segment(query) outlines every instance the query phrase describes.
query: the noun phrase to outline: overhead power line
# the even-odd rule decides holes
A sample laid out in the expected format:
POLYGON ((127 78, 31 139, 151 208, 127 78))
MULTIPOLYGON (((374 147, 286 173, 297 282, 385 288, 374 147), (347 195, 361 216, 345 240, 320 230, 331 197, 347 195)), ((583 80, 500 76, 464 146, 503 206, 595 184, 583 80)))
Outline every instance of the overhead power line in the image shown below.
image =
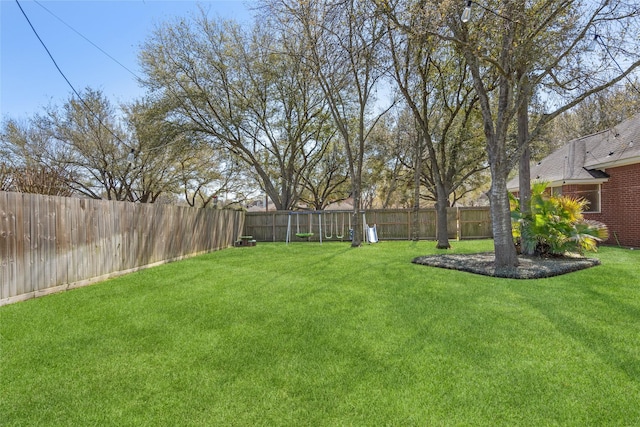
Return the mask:
POLYGON ((100 118, 91 108, 85 101, 66 76, 57 63, 53 56, 40 36, 31 22, 29 18, 19 2, 19 0, 15 0, 20 10, 27 21, 30 27, 47 53, 56 68, 60 74, 84 106, 99 123, 102 127, 106 129, 115 139, 124 145, 127 146, 109 127, 104 124, 100 118))
MULTIPOLYGON (((105 129, 119 142, 125 146, 132 149, 128 156, 129 161, 133 157, 135 157, 142 152, 136 150, 125 143, 106 125, 84 100, 78 91, 74 87, 60 68, 49 50, 41 38, 23 9, 20 4, 19 0, 15 0, 23 15, 29 24, 32 30, 44 48, 57 69, 83 105, 99 123, 105 129)), ((66 26, 88 42, 135 77, 139 81, 143 80, 138 75, 101 48, 70 25, 56 15, 36 0, 33 1, 66 26)), ((150 148, 146 151, 156 151, 179 142, 163 144, 157 147, 150 148)))
MULTIPOLYGON (((633 89, 640 94, 640 90, 629 77, 616 59, 611 52, 608 45, 602 41, 602 36, 595 34, 591 44, 598 45, 602 46, 607 54, 611 59, 621 73, 625 74, 625 78, 633 89)), ((594 48, 589 48, 592 49, 594 48)))
POLYGON ((134 76, 137 80, 141 80, 139 76, 134 72, 93 42, 69 24, 55 14, 38 1, 34 0, 34 2, 55 18, 70 29, 89 43, 128 72, 134 76))

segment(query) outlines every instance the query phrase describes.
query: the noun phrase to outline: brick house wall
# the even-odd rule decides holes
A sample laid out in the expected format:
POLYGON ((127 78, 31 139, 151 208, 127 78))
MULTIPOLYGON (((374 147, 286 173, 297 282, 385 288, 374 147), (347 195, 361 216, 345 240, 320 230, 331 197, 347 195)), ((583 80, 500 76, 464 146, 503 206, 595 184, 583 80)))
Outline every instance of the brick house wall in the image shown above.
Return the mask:
MULTIPOLYGON (((640 163, 608 169, 605 171, 610 176, 609 180, 601 185, 600 213, 584 213, 585 219, 597 220, 606 224, 609 230, 610 238, 605 244, 640 248, 640 163)), ((579 196, 581 189, 578 185, 567 185, 562 188, 563 195, 574 195, 579 196)))

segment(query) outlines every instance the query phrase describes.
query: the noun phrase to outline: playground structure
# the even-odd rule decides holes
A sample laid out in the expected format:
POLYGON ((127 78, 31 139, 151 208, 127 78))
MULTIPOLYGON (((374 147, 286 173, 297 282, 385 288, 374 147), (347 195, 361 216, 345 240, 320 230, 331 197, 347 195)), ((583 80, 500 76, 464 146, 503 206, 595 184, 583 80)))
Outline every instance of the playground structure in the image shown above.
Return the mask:
MULTIPOLYGON (((416 219, 419 226, 419 239, 424 240, 436 240, 437 231, 436 226, 436 211, 432 208, 424 208, 417 213, 412 209, 371 209, 363 210, 366 214, 367 223, 371 225, 376 224, 379 241, 388 240, 412 240, 415 236, 416 219)), ((489 209, 488 205, 479 207, 456 207, 447 209, 447 215, 449 238, 462 240, 473 239, 489 239, 493 237, 489 209)), ((252 235, 257 242, 286 242, 289 211, 279 211, 271 210, 262 212, 250 211, 246 213, 244 227, 240 234, 252 235)), ((323 216, 323 231, 328 235, 334 234, 333 241, 348 240, 348 218, 341 213, 348 210, 353 223, 353 211, 348 208, 339 210, 327 210, 323 216), (343 218, 345 225, 341 233, 343 218), (337 212, 336 216, 327 214, 337 212), (331 229, 333 223, 333 234, 331 229), (340 238, 342 232, 344 237, 340 238), (336 228, 336 218, 338 223, 336 228)), ((291 241, 301 240, 295 236, 296 218, 291 217, 291 241)), ((307 217, 301 216, 300 221, 301 231, 308 231, 307 217)), ((313 231, 317 233, 318 227, 318 215, 313 215, 313 231)), ((317 243, 319 236, 315 235, 310 240, 317 243)), ((323 243, 325 238, 323 234, 323 243)))
MULTIPOLYGON (((315 235, 314 230, 316 226, 320 245, 325 240, 338 239, 336 240, 345 241, 345 224, 347 227, 347 240, 351 241, 353 238, 353 229, 351 223, 351 218, 352 212, 346 211, 293 211, 289 212, 287 224, 286 245, 291 241, 292 229, 294 225, 292 222, 292 216, 295 217, 295 236, 299 238, 308 240, 315 235), (305 230, 301 231, 300 216, 307 216, 306 221, 302 226, 305 230), (314 226, 314 220, 314 219, 317 214, 317 222, 314 226)), ((366 221, 366 217, 363 211, 362 216, 363 238, 367 243, 377 243, 378 241, 376 225, 369 227, 366 221)))
POLYGON ((377 228, 375 223, 373 227, 369 227, 368 224, 364 223, 365 229, 365 234, 364 232, 365 240, 369 243, 378 243, 377 228))

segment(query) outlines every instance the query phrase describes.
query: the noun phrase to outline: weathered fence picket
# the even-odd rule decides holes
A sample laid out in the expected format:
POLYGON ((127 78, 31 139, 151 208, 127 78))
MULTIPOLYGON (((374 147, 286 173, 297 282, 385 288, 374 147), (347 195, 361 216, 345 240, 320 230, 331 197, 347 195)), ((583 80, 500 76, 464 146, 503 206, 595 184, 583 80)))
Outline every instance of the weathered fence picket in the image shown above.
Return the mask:
POLYGON ((60 197, 8 192, 0 192, 0 305, 86 284, 154 264, 233 246, 233 242, 243 233, 245 212, 228 210, 200 209, 167 205, 133 203, 60 197))

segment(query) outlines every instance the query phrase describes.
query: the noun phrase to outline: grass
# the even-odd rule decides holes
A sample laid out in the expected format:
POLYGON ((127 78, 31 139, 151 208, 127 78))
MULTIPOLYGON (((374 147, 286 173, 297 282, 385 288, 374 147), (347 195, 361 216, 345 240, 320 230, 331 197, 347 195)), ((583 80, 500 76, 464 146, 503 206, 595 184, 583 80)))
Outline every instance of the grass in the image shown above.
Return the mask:
MULTIPOLYGON (((352 250, 347 243, 258 244, 255 248, 235 248, 150 269, 87 287, 0 308, 0 425, 201 426, 304 426, 593 425, 640 426, 640 252, 613 248, 600 248, 601 266, 557 277, 535 280, 500 279, 410 264, 411 258, 436 252, 434 242, 384 242, 352 250)), ((454 252, 478 252, 492 249, 489 241, 454 242, 454 252)))

